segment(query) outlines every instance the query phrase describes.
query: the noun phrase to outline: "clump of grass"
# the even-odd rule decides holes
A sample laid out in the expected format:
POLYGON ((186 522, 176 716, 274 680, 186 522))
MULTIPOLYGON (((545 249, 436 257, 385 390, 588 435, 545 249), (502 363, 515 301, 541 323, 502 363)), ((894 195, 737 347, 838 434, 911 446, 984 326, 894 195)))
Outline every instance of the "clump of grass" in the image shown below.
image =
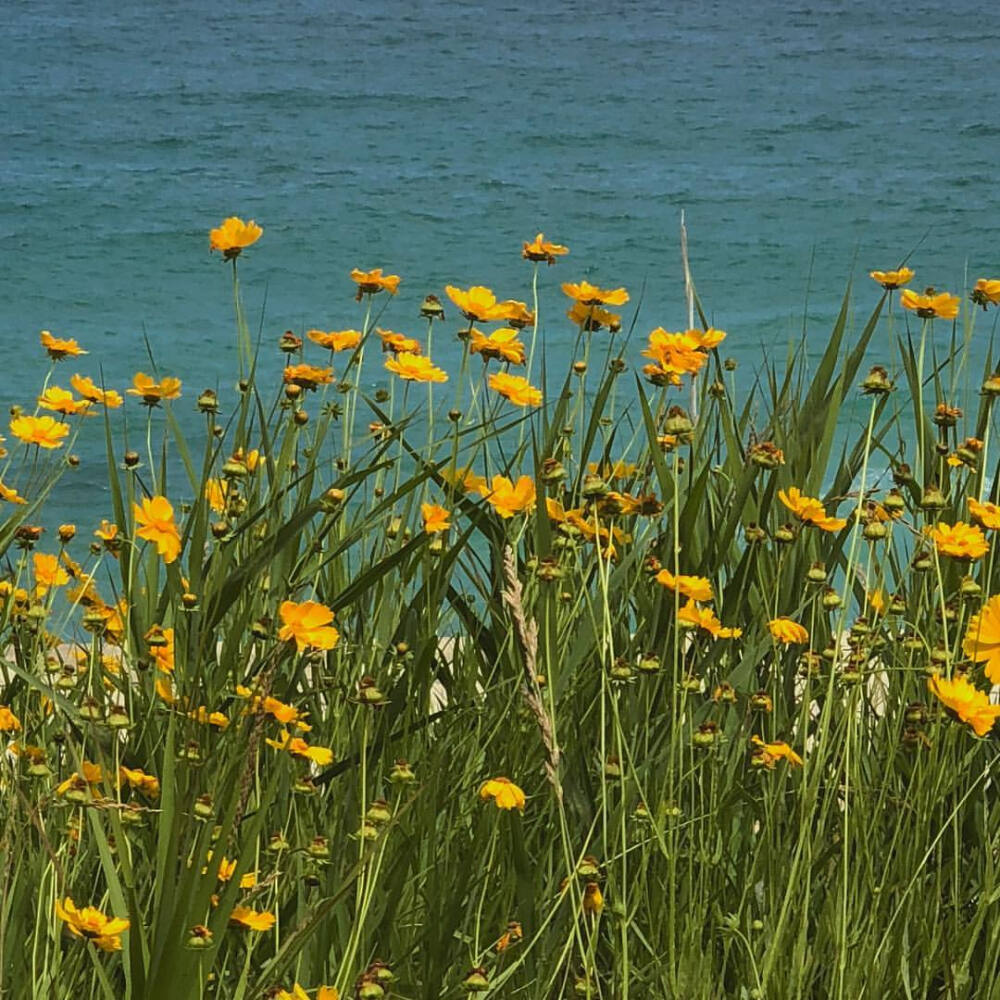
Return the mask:
POLYGON ((782 370, 765 362, 752 379, 737 378, 687 279, 693 318, 680 334, 656 327, 641 350, 618 313, 628 290, 565 283, 577 342, 565 373, 539 367, 541 326, 563 322, 540 264, 562 262, 566 249, 539 237, 524 246, 531 301, 499 301, 487 287, 446 290, 462 319, 456 331, 436 295, 422 300, 423 339, 387 330, 407 293, 396 276, 355 269, 356 314, 345 295, 344 330, 286 332, 281 380, 266 377, 243 314, 237 267, 262 230, 233 218, 212 232, 212 246, 231 262, 241 370, 233 390, 194 397, 173 373, 136 374, 127 405, 146 408, 144 448, 126 449, 119 429, 121 396, 94 380, 74 379, 75 396, 53 385, 79 345, 43 334, 51 363, 34 415, 18 414, 1 483, 11 512, 2 526, 0 725, 9 738, 0 797, 0 990, 13 997, 195 998, 562 997, 968 996, 997 977, 1000 817, 989 774, 997 758, 991 685, 1000 682, 1000 600, 994 556, 1000 512, 990 441, 1000 374, 971 379, 976 309, 1000 302, 1000 282, 979 281, 965 310, 948 294, 907 292, 912 271, 877 272, 870 317, 853 331, 851 291, 811 371, 798 344, 782 370), (109 507, 43 533, 43 505, 73 463, 66 454, 104 431, 109 507), (430 351, 450 327, 463 344, 458 372, 438 368, 430 351), (175 410, 193 405, 205 420, 200 455, 175 410), (365 394, 382 357, 382 388, 365 394), (876 342, 878 367, 862 370, 876 342))

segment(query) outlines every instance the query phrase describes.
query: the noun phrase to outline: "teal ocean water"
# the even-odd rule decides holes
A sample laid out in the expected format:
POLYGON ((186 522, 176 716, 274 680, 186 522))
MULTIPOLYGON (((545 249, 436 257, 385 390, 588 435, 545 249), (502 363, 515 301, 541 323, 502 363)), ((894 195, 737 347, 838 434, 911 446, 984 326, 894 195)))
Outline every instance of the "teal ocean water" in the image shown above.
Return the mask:
MULTIPOLYGON (((1000 23, 981 2, 916 3, 897 9, 854 1, 681 4, 554 2, 540 4, 373 0, 362 6, 291 0, 212 5, 189 0, 78 4, 62 0, 6 0, 0 44, 0 337, 7 362, 0 369, 0 395, 6 403, 28 403, 46 368, 36 343, 39 329, 78 338, 91 352, 81 369, 117 385, 148 364, 145 335, 163 373, 181 375, 189 392, 176 411, 194 426, 193 395, 207 385, 229 390, 235 355, 228 268, 208 252, 207 230, 230 213, 257 219, 266 235, 240 263, 249 313, 268 341, 285 330, 358 326, 350 268, 383 266, 404 280, 382 323, 403 332, 423 334, 416 312, 424 295, 449 284, 487 283, 503 298, 529 298, 530 267, 519 258, 520 244, 539 230, 571 247, 572 255, 542 274, 542 327, 550 359, 572 343, 557 282, 585 278, 604 286, 626 285, 641 308, 637 331, 685 326, 678 239, 678 212, 687 211, 694 279, 716 325, 730 331, 725 351, 750 369, 766 349, 781 353, 807 315, 811 341, 819 350, 848 279, 897 264, 910 250, 918 284, 959 291, 978 276, 1000 276, 1000 75, 996 71, 1000 23)), ((78 502, 103 478, 97 461, 72 478, 78 502)), ((459 354, 447 334, 435 336, 435 361, 453 367, 459 354)), ((859 287, 859 311, 874 303, 876 288, 859 287)))

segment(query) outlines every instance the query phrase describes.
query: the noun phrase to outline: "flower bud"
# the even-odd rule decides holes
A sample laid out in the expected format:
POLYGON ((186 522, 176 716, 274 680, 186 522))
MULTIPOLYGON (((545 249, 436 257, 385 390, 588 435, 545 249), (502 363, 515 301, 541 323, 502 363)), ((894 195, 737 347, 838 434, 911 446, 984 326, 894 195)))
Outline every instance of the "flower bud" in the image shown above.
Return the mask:
POLYGON ((63 545, 69 542, 75 537, 76 531, 76 526, 73 524, 68 523, 64 524, 61 524, 58 529, 58 536, 63 545))

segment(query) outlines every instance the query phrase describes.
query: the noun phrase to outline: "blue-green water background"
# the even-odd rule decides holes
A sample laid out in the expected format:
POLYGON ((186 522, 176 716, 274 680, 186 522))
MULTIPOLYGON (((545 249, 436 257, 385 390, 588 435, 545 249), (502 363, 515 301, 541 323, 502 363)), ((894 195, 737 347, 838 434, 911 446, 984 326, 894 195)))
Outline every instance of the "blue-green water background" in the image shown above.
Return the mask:
MULTIPOLYGON (((644 294, 638 330, 686 325, 678 245, 678 212, 686 209, 695 279, 715 323, 731 333, 724 349, 750 371, 767 348, 779 355, 809 314, 810 345, 820 350, 849 277, 859 278, 859 312, 877 299, 864 271, 895 266, 912 249, 918 283, 959 291, 978 276, 999 276, 1000 23, 988 5, 969 2, 872 5, 854 0, 702 4, 590 3, 369 2, 363 5, 261 0, 238 4, 6 0, 0 43, 0 300, 0 400, 28 404, 47 367, 36 344, 39 329, 77 338, 92 352, 78 368, 118 386, 147 364, 144 332, 164 372, 181 376, 187 391, 176 412, 194 428, 193 396, 207 385, 230 393, 235 355, 228 268, 208 253, 207 230, 230 213, 254 218, 266 228, 263 240, 241 261, 248 311, 272 343, 281 331, 359 326, 349 269, 382 266, 405 279, 383 324, 420 336, 419 302, 446 283, 491 285, 501 297, 529 298, 530 267, 519 258, 520 243, 540 230, 572 247, 571 257, 542 272, 542 324, 550 362, 573 342, 556 282, 582 278, 644 294)), ((82 519, 107 514, 97 428, 81 444, 85 465, 70 477, 59 501, 82 519)), ((451 318, 435 343, 435 360, 454 370, 458 357, 451 318)))

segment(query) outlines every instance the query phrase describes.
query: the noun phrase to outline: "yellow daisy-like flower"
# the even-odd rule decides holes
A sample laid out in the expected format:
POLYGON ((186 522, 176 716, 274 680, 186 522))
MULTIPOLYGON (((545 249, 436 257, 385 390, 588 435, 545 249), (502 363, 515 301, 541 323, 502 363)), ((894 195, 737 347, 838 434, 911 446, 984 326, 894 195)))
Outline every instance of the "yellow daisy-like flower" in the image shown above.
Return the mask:
POLYGON ((987 530, 1000 530, 1000 507, 991 502, 980 502, 970 497, 967 501, 970 515, 974 523, 987 530))
POLYGON ((91 378, 76 374, 71 377, 70 382, 73 388, 88 402, 105 406, 109 408, 117 408, 123 404, 123 397, 115 390, 105 390, 96 385, 91 378))
POLYGON ((903 267, 897 270, 885 271, 876 270, 869 272, 871 278, 882 286, 885 290, 894 290, 909 283, 912 279, 914 275, 913 270, 907 267, 903 267))
POLYGON ((359 302, 364 294, 374 295, 386 290, 391 296, 397 293, 401 278, 397 275, 384 275, 380 267, 366 272, 356 268, 351 271, 350 277, 358 285, 357 298, 359 302))
POLYGON ((174 562, 181 553, 181 538, 179 530, 174 520, 174 511, 172 506, 164 496, 154 496, 143 499, 142 504, 133 504, 133 513, 137 527, 136 537, 155 543, 158 552, 167 564, 174 562))
POLYGON ((492 800, 498 809, 509 810, 516 809, 523 812, 526 801, 525 795, 521 788, 505 777, 499 776, 485 781, 479 791, 480 798, 484 801, 492 800))
POLYGON ((362 338, 361 332, 356 330, 349 330, 325 332, 313 329, 308 331, 306 335, 311 341, 332 352, 336 352, 355 349, 360 345, 362 338))
POLYGON ((84 414, 88 411, 91 404, 88 400, 77 400, 72 393, 57 386, 50 386, 42 394, 37 397, 38 406, 43 409, 48 409, 63 415, 70 416, 84 414))
POLYGON ((288 365, 283 370, 282 376, 284 384, 298 386, 304 390, 315 391, 319 385, 331 384, 333 380, 333 369, 328 367, 319 367, 306 364, 288 365))
POLYGON ((779 617, 768 622, 768 628, 773 638, 783 644, 803 644, 809 642, 809 633, 805 627, 791 619, 786 617, 779 617))
POLYGON ((89 353, 80 347, 75 339, 63 339, 54 337, 49 331, 44 330, 40 332, 40 342, 52 360, 60 360, 66 357, 74 357, 89 353))
POLYGON ((751 743, 754 748, 752 752, 756 762, 772 770, 779 759, 785 759, 793 766, 803 766, 803 760, 787 743, 780 741, 766 742, 754 734, 751 738, 751 743))
POLYGON ((155 776, 148 774, 139 768, 131 769, 120 765, 119 772, 119 785, 123 782, 127 783, 129 787, 138 791, 149 798, 157 798, 160 793, 160 782, 155 776))
POLYGON ((450 512, 445 508, 437 505, 425 503, 421 505, 421 513, 425 532, 429 534, 443 533, 450 528, 450 512))
POLYGON ((575 324, 587 332, 595 332, 606 326, 611 333, 617 333, 621 328, 621 316, 596 306, 588 306, 575 301, 573 305, 566 313, 567 317, 575 324))
POLYGON ((914 312, 921 318, 932 318, 953 319, 957 317, 960 301, 959 297, 946 292, 936 293, 931 289, 921 294, 905 288, 901 293, 900 302, 903 307, 914 312))
POLYGON ((991 704, 987 693, 976 688, 966 677, 958 675, 949 680, 936 673, 928 680, 928 689, 949 709, 962 721, 969 725, 980 738, 990 732, 1000 715, 1000 705, 991 704))
POLYGON ((29 445, 33 444, 41 448, 52 449, 61 447, 70 432, 70 427, 66 424, 56 421, 52 416, 19 416, 11 420, 10 425, 11 433, 22 442, 29 445))
POLYGON ((448 381, 448 375, 444 370, 436 366, 425 356, 408 353, 401 353, 394 357, 387 358, 385 362, 385 368, 394 373, 404 380, 425 383, 442 383, 448 381))
POLYGON ((310 760, 320 766, 326 766, 332 763, 334 756, 333 752, 328 748, 308 745, 301 737, 294 737, 286 730, 282 730, 278 740, 267 739, 266 742, 275 749, 287 751, 291 755, 310 760))
POLYGON ((404 354, 411 354, 420 355, 422 351, 419 341, 396 332, 377 328, 376 332, 381 340, 383 353, 404 354))
POLYGON ((237 257, 241 251, 255 243, 262 236, 263 229, 252 220, 245 222, 239 217, 234 216, 225 219, 219 227, 210 230, 210 251, 221 251, 225 260, 231 260, 237 257))
POLYGON ((666 569, 662 569, 657 574, 655 578, 661 585, 694 601, 701 602, 709 602, 713 600, 713 591, 711 582, 705 578, 680 574, 675 575, 666 569))
POLYGON ((974 288, 971 294, 971 298, 974 303, 981 306, 985 312, 990 304, 995 305, 1000 305, 1000 280, 994 279, 978 279, 974 288))
POLYGON ((847 524, 846 519, 838 518, 827 515, 823 504, 817 499, 806 496, 796 487, 792 486, 787 491, 779 490, 777 495, 782 504, 790 510, 797 518, 805 523, 811 524, 823 530, 831 532, 842 530, 847 524))
POLYGON ((543 395, 540 390, 532 386, 526 378, 502 372, 498 372, 490 376, 488 380, 489 387, 515 405, 525 407, 532 407, 541 405, 543 401, 543 395))
POLYGON ((180 397, 181 381, 174 377, 165 377, 158 382, 144 373, 140 372, 133 377, 133 387, 127 390, 128 394, 140 397, 144 405, 154 406, 165 400, 172 400, 180 397))
POLYGON ((1000 595, 995 595, 988 600, 977 613, 970 617, 963 642, 963 651, 965 655, 976 662, 985 663, 985 674, 992 683, 1000 684, 1000 595))
POLYGON ((8 706, 0 705, 0 731, 7 732, 17 731, 21 729, 21 722, 8 706))
POLYGON ((963 560, 977 560, 989 552, 989 544, 980 528, 960 521, 953 526, 940 522, 929 533, 939 554, 963 560))
POLYGON ((27 502, 24 498, 20 496, 15 488, 9 487, 0 482, 0 499, 15 504, 26 504, 27 502))
POLYGON ((497 299, 492 290, 484 286, 471 286, 467 291, 448 285, 445 289, 446 293, 465 318, 470 321, 489 322, 503 318, 497 309, 497 299))
POLYGON ((563 292, 571 299, 586 306, 623 305, 629 301, 629 294, 623 286, 612 290, 603 289, 586 281, 582 281, 578 283, 564 283, 561 287, 563 292))
POLYGON ((110 952, 121 949, 121 934, 130 927, 129 919, 109 917, 95 907, 89 906, 79 910, 68 895, 62 902, 57 900, 55 904, 56 915, 63 921, 74 936, 91 941, 102 950, 110 952))
POLYGON ((555 263, 556 257, 568 254, 569 250, 566 246, 553 243, 545 240, 544 235, 540 231, 532 241, 523 243, 522 257, 533 262, 545 261, 550 266, 555 263))
POLYGON ((536 489, 535 482, 530 476, 521 476, 515 484, 507 477, 495 475, 489 485, 484 484, 479 487, 479 491, 502 518, 507 519, 521 513, 534 509, 536 502, 536 489))
POLYGON ((281 603, 279 613, 282 623, 278 636, 281 641, 295 641, 299 653, 308 648, 328 650, 335 648, 339 638, 339 631, 329 623, 334 619, 334 612, 325 605, 312 601, 298 603, 289 600, 281 603))
POLYGON ((60 562, 58 556, 39 552, 33 552, 32 557, 36 589, 40 595, 44 595, 50 588, 66 585, 70 581, 70 576, 60 562))
POLYGON ((258 911, 246 906, 239 905, 234 907, 230 914, 229 921, 230 925, 257 932, 263 932, 271 930, 276 922, 276 917, 273 913, 266 911, 258 911))
POLYGON ((721 622, 710 608, 702 608, 697 605, 694 600, 689 599, 685 605, 679 609, 677 617, 678 623, 685 626, 697 628, 707 632, 715 639, 721 639, 738 638, 742 636, 742 628, 723 627, 721 622))
POLYGON ((582 908, 584 913, 596 916, 603 910, 604 904, 604 898, 598 883, 592 881, 586 883, 582 900, 582 908))
POLYGON ((510 327, 505 327, 498 329, 487 336, 477 329, 473 328, 470 333, 469 348, 470 354, 479 353, 485 361, 492 359, 503 361, 512 364, 523 365, 525 361, 525 345, 517 339, 519 334, 518 330, 510 327))

